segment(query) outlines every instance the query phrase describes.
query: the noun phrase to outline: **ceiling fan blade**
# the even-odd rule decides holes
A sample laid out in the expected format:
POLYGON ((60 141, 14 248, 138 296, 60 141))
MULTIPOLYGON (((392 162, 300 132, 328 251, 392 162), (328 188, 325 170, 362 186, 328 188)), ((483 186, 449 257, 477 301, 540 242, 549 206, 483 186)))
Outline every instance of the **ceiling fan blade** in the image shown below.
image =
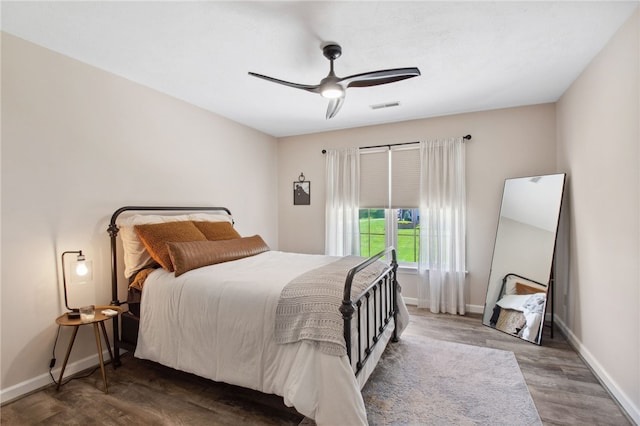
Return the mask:
POLYGON ((344 102, 344 96, 341 97, 330 99, 326 115, 326 119, 330 119, 332 118, 337 114, 341 107, 344 102))
POLYGON ((383 70, 364 73, 353 75, 341 79, 338 81, 349 87, 367 87, 395 82, 422 75, 417 67, 411 67, 409 68, 402 68, 383 70))
POLYGON ((278 79, 263 75, 251 72, 248 72, 249 75, 266 80, 271 82, 280 84, 299 89, 305 90, 314 93, 319 93, 319 85, 310 85, 294 83, 278 79))

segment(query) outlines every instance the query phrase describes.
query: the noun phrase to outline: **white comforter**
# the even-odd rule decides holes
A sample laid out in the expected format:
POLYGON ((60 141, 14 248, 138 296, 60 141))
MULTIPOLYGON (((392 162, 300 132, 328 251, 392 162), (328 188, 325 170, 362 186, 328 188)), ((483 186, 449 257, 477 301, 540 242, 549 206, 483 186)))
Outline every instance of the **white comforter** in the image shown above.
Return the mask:
MULTIPOLYGON (((270 251, 251 257, 193 270, 178 277, 163 270, 153 272, 145 283, 141 306, 141 318, 136 357, 152 360, 167 366, 211 379, 282 396, 287 406, 294 406, 301 414, 314 419, 319 425, 330 424, 356 425, 368 423, 360 390, 364 380, 357 381, 347 358, 328 355, 317 350, 314 343, 305 341, 283 345, 274 343, 275 312, 281 290, 291 280, 302 273, 335 261, 336 257, 298 254, 270 251)), ((399 323, 406 324, 408 315, 400 297, 402 319, 399 323)))

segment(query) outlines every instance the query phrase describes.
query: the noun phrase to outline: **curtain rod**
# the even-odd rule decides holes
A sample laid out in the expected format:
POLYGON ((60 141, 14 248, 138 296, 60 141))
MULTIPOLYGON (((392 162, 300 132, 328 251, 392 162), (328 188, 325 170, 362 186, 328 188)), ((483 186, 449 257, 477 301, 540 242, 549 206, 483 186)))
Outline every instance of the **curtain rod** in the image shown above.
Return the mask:
MULTIPOLYGON (((391 144, 387 144, 371 146, 359 147, 359 149, 366 149, 375 148, 386 147, 390 148, 393 146, 398 146, 416 144, 420 143, 419 141, 416 141, 412 142, 399 143, 391 144)), ((472 135, 466 135, 462 137, 462 139, 467 141, 472 139, 472 135)), ((322 154, 326 154, 326 149, 322 149, 322 154)))

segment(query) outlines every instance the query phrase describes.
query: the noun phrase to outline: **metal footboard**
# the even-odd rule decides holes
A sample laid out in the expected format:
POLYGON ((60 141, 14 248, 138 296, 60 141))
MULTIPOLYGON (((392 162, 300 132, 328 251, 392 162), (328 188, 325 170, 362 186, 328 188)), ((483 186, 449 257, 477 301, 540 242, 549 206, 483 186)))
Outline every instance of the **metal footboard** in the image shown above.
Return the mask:
MULTIPOLYGON (((397 276, 397 265, 396 251, 392 246, 353 267, 348 273, 345 282, 342 304, 340 308, 344 322, 344 335, 349 361, 353 365, 354 360, 352 350, 352 322, 355 316, 357 323, 357 357, 355 364, 355 374, 358 375, 387 327, 391 319, 397 324, 397 293, 398 289, 397 276), (351 291, 353 280, 356 274, 382 258, 391 255, 391 263, 369 286, 358 295, 352 298, 351 291), (362 331, 363 317, 366 330, 362 331)), ((397 328, 394 327, 392 341, 397 341, 397 328)))

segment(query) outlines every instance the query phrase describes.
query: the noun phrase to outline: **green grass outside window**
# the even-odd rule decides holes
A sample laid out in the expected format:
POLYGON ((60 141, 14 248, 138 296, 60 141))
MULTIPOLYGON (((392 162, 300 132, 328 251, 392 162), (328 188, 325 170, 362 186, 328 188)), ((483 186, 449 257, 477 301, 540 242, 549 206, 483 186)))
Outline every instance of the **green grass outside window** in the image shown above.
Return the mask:
MULTIPOLYGON (((367 257, 375 254, 385 249, 385 220, 382 218, 360 218, 361 246, 361 256, 367 257)), ((410 263, 417 263, 419 250, 419 224, 416 228, 406 229, 398 229, 398 243, 396 249, 399 262, 410 263)))

